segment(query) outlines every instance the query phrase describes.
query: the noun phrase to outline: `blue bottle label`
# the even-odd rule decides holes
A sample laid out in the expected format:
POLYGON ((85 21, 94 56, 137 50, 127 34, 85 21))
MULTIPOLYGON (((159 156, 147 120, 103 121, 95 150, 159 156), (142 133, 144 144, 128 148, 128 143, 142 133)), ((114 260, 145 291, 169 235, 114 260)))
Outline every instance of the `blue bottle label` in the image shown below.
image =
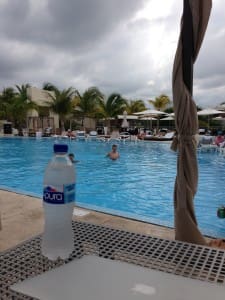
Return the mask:
POLYGON ((70 184, 66 185, 54 186, 50 185, 44 186, 43 195, 43 201, 47 203, 56 204, 64 204, 69 203, 75 201, 75 184, 70 184))

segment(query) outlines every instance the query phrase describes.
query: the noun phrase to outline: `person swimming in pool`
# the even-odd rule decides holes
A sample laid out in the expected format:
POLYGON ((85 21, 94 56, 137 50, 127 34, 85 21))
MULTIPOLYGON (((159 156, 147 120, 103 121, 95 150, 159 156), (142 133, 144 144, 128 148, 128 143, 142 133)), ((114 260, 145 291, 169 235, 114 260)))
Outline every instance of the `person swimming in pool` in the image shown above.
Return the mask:
POLYGON ((73 153, 69 153, 68 156, 72 163, 76 163, 80 161, 76 160, 75 161, 75 157, 73 153))
POLYGON ((106 156, 113 160, 115 160, 119 158, 120 156, 118 151, 117 150, 117 145, 113 144, 112 147, 112 149, 106 156))

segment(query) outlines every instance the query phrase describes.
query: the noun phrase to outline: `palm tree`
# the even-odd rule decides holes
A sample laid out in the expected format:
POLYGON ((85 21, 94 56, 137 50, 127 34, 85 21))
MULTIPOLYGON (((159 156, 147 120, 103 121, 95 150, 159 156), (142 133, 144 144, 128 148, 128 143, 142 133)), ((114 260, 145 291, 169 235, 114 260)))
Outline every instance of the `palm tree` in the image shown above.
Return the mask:
POLYGON ((54 96, 51 94, 49 94, 52 100, 53 101, 46 101, 46 103, 49 107, 50 110, 59 115, 59 118, 61 130, 65 130, 64 125, 64 123, 67 117, 72 111, 72 99, 75 92, 75 90, 71 87, 68 88, 61 91, 56 87, 54 86, 51 87, 55 87, 50 91, 54 91, 54 96))
POLYGON ((166 95, 163 94, 161 95, 160 96, 155 98, 155 100, 149 100, 149 103, 153 105, 155 109, 160 110, 160 111, 164 110, 171 101, 169 97, 166 95))
POLYGON ((118 115, 123 113, 127 106, 127 102, 121 95, 117 93, 114 93, 110 95, 106 101, 101 101, 99 104, 99 111, 98 111, 102 118, 105 118, 106 122, 108 127, 110 127, 110 119, 113 118, 117 118, 118 115))
POLYGON ((21 86, 17 85, 16 86, 17 90, 17 94, 21 96, 19 97, 25 101, 28 99, 27 94, 27 90, 30 86, 30 84, 22 84, 21 86))
POLYGON ((99 104, 103 101, 104 97, 104 96, 97 87, 90 87, 81 95, 76 89, 74 100, 73 98, 74 112, 74 116, 77 116, 82 118, 82 127, 83 125, 84 119, 85 117, 94 118, 97 116, 99 104))
POLYGON ((16 84, 17 91, 13 99, 13 102, 11 106, 10 105, 10 110, 14 121, 15 127, 19 129, 21 131, 22 127, 27 126, 27 115, 28 111, 34 109, 38 110, 38 106, 35 103, 28 99, 27 94, 27 89, 31 86, 28 84, 24 84, 20 86, 16 84))
POLYGON ((131 101, 127 103, 127 105, 126 110, 128 114, 132 114, 138 112, 140 112, 146 110, 146 108, 145 104, 143 100, 131 100, 131 101))
POLYGON ((10 106, 13 102, 15 95, 16 94, 14 88, 10 87, 6 87, 8 88, 4 88, 0 96, 0 119, 4 119, 10 121, 12 117, 10 113, 10 106))
MULTIPOLYGON (((155 98, 155 100, 149 100, 149 103, 153 105, 155 109, 161 111, 165 109, 170 102, 171 102, 169 97, 166 95, 163 94, 161 95, 160 96, 155 98)), ((159 128, 159 118, 157 118, 157 132, 159 128)))
POLYGON ((54 92, 55 91, 59 89, 54 85, 52 83, 46 82, 44 83, 43 84, 42 90, 43 88, 43 90, 52 91, 54 92))

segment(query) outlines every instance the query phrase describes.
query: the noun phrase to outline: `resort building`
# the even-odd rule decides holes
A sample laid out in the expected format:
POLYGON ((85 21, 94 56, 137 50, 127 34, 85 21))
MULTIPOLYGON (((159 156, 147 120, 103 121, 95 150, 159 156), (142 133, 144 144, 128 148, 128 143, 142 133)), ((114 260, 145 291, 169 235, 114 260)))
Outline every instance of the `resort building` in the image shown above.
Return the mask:
MULTIPOLYGON (((48 106, 47 102, 51 102, 54 95, 53 91, 42 90, 35 87, 29 87, 27 90, 28 99, 37 104, 39 107, 38 111, 36 110, 30 110, 27 116, 27 127, 29 131, 30 135, 34 135, 38 132, 44 132, 50 128, 52 133, 60 134, 59 123, 59 116, 51 111, 48 106)), ((71 127, 74 120, 82 130, 84 127, 86 131, 94 130, 96 127, 96 123, 95 119, 91 118, 85 117, 83 121, 83 126, 80 117, 75 120, 70 119, 70 125, 71 127)))
POLYGON ((31 87, 27 88, 27 93, 28 99, 35 103, 39 106, 39 111, 35 110, 34 109, 29 111, 27 117, 27 127, 30 133, 31 132, 33 131, 35 133, 39 131, 42 131, 46 129, 50 129, 50 127, 53 132, 57 132, 59 129, 59 116, 53 113, 49 108, 47 102, 53 101, 52 100, 52 96, 54 96, 54 92, 45 90, 42 90, 35 87, 31 87))

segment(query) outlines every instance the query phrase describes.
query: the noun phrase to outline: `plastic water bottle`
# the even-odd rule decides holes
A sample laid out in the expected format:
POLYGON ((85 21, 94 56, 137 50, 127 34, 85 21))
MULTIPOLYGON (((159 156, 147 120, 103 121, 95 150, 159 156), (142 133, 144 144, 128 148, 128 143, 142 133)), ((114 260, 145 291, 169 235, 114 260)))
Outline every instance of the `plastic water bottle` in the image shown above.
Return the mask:
POLYGON ((45 219, 45 223, 44 232, 42 238, 42 254, 52 260, 56 260, 58 258, 66 259, 74 249, 74 236, 72 228, 72 219, 75 197, 75 168, 67 154, 68 150, 68 145, 64 144, 54 144, 54 156, 47 166, 44 177, 43 204, 45 219))

